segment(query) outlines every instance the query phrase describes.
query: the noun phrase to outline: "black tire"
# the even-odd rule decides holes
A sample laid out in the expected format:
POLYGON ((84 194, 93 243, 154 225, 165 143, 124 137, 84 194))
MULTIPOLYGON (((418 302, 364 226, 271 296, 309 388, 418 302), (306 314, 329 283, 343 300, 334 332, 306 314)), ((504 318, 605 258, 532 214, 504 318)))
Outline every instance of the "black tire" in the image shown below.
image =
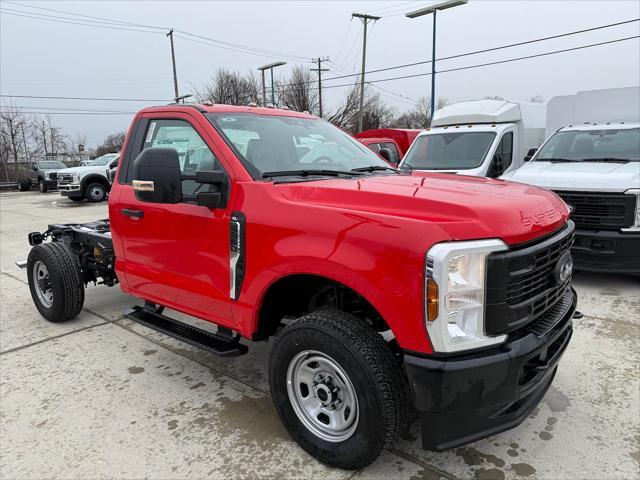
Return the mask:
MULTIPOLYGON (((285 427, 296 442, 306 451, 320 461, 331 466, 346 469, 360 469, 372 463, 384 449, 390 447, 406 425, 408 405, 406 378, 399 362, 381 336, 356 317, 343 312, 332 310, 322 310, 307 315, 284 329, 276 340, 270 353, 269 370, 269 384, 275 407, 285 427), (289 367, 306 351, 315 351, 327 356, 341 367, 355 390, 358 413, 355 430, 343 441, 328 441, 318 436, 301 421, 292 404, 288 391, 287 383, 289 367)), ((321 400, 320 391, 316 394, 309 393, 321 400)))
POLYGON ((41 193, 46 193, 48 192, 48 188, 45 181, 41 179, 39 181, 39 189, 41 193))
POLYGON ((104 185, 98 182, 94 182, 87 185, 85 189, 85 197, 89 202, 96 203, 102 202, 106 199, 107 191, 104 185))
MULTIPOLYGON (((76 316, 82 309, 84 301, 84 286, 82 275, 77 256, 63 243, 57 242, 35 245, 28 255, 27 269, 30 292, 34 303, 40 314, 47 320, 51 322, 63 322, 76 316), (38 271, 41 263, 45 266, 48 274, 48 285, 51 289, 52 297, 51 304, 47 305, 39 298, 38 291, 40 287, 34 277, 34 270, 38 271)), ((46 281, 47 277, 39 277, 46 281)))
POLYGON ((31 181, 28 179, 21 179, 17 181, 17 187, 19 191, 26 191, 30 189, 31 185, 31 181))

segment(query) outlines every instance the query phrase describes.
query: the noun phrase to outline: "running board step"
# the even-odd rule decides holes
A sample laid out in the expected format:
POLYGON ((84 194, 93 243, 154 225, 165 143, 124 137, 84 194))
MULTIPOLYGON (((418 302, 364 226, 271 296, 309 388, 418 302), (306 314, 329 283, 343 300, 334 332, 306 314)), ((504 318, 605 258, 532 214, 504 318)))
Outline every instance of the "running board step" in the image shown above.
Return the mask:
POLYGON ((226 338, 151 311, 140 306, 136 306, 124 312, 124 316, 131 320, 189 344, 201 348, 211 351, 221 356, 237 356, 245 354, 248 350, 247 346, 239 343, 239 335, 232 339, 226 338))

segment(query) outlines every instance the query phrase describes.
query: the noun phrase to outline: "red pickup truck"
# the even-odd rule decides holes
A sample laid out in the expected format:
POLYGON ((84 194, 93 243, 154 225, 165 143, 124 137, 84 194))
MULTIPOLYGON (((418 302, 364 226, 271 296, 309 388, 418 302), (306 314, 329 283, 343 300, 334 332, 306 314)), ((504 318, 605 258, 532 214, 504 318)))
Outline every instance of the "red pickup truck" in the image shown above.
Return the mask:
POLYGON ((399 164, 414 140, 421 131, 417 129, 383 128, 363 131, 354 135, 359 141, 389 162, 395 165, 399 164))
POLYGON ((56 323, 75 317, 82 309, 86 284, 98 281, 145 300, 125 313, 130 319, 221 355, 240 355, 248 350, 247 341, 273 340, 269 362, 269 382, 274 405, 285 427, 300 446, 319 460, 333 466, 356 470, 372 462, 405 429, 411 409, 418 411, 424 449, 442 451, 518 426, 531 412, 548 389, 570 338, 577 299, 571 283, 573 225, 566 205, 552 192, 521 184, 476 177, 413 173, 395 170, 348 134, 311 115, 267 108, 226 106, 172 105, 145 109, 138 113, 129 130, 109 199, 109 218, 85 224, 53 224, 46 231, 28 234, 32 247, 26 265, 32 298, 43 318, 56 323), (218 325, 215 335, 163 315, 165 306, 218 325))

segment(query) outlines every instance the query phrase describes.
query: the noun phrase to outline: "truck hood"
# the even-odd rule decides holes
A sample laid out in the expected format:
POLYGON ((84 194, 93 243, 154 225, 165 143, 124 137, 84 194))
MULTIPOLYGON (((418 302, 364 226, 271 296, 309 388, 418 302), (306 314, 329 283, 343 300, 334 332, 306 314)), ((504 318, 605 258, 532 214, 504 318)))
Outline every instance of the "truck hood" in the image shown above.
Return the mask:
POLYGON ((278 184, 274 187, 287 199, 296 203, 305 202, 352 210, 390 215, 437 224, 453 240, 499 238, 511 245, 527 242, 550 233, 566 223, 569 213, 568 208, 560 198, 551 192, 531 186, 488 178, 414 172, 410 175, 378 175, 352 179, 335 179, 307 182, 278 184))
POLYGON ((84 175, 88 173, 100 173, 105 174, 108 169, 107 165, 102 166, 81 166, 69 168, 64 170, 64 173, 76 174, 84 175))
POLYGON ((628 189, 635 188, 640 188, 640 162, 619 163, 589 162, 556 163, 540 161, 531 161, 520 168, 501 177, 503 179, 531 184, 555 190, 591 191, 606 192, 623 192, 628 189))

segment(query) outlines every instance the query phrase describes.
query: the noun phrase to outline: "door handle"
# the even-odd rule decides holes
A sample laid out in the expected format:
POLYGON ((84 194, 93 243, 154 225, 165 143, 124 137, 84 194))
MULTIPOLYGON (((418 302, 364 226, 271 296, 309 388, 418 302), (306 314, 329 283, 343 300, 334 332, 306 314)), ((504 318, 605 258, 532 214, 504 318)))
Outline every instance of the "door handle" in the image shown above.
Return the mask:
POLYGON ((144 214, 144 212, 140 210, 134 210, 125 208, 121 210, 121 213, 125 215, 135 219, 139 219, 143 218, 144 214))

